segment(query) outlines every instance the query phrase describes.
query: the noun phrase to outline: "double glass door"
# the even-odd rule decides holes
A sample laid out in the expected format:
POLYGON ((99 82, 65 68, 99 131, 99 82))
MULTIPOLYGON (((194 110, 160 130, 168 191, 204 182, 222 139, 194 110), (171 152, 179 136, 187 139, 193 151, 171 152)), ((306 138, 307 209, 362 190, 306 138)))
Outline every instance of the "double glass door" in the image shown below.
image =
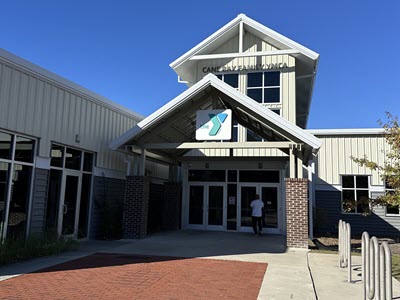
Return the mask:
POLYGON ((225 184, 211 183, 192 184, 189 187, 188 228, 208 230, 224 230, 226 227, 226 191, 225 184))
POLYGON ((78 232, 79 214, 82 179, 82 174, 74 172, 64 171, 62 177, 61 193, 58 218, 58 234, 66 236, 77 237, 78 232))
POLYGON ((262 218, 263 231, 267 233, 278 234, 282 233, 280 215, 281 207, 279 199, 280 199, 280 192, 279 185, 274 184, 254 183, 256 184, 247 183, 239 185, 239 197, 240 201, 238 207, 238 214, 240 222, 240 231, 252 231, 252 220, 251 216, 252 212, 251 203, 255 198, 257 193, 264 204, 264 208, 262 218))

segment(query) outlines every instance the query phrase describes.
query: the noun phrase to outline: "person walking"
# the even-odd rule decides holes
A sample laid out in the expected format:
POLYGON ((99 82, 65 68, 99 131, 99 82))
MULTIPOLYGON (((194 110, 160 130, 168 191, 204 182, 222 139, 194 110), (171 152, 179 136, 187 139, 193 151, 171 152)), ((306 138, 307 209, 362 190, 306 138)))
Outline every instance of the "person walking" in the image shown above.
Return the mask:
POLYGON ((251 201, 250 205, 252 208, 252 222, 253 230, 256 236, 258 236, 262 235, 262 212, 264 205, 263 201, 259 199, 261 198, 260 197, 257 193, 255 196, 255 200, 251 201), (258 229, 257 231, 257 227, 258 225, 258 229))

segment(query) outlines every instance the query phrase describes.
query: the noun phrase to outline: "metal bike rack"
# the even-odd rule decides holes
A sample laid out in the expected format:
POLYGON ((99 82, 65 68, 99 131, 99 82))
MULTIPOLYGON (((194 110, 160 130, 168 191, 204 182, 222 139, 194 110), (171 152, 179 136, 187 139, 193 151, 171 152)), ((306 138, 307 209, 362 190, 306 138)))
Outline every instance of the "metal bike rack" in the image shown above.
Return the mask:
POLYGON ((362 279, 364 287, 364 300, 369 299, 384 300, 393 298, 392 287, 392 269, 391 252, 388 243, 384 241, 380 246, 378 240, 375 236, 370 239, 368 233, 364 232, 362 236, 362 279))
POLYGON ((339 250, 339 267, 343 268, 347 267, 348 269, 348 282, 352 282, 351 275, 352 270, 351 267, 351 228, 350 224, 342 220, 339 220, 339 226, 338 224, 339 234, 339 240, 338 244, 339 250))

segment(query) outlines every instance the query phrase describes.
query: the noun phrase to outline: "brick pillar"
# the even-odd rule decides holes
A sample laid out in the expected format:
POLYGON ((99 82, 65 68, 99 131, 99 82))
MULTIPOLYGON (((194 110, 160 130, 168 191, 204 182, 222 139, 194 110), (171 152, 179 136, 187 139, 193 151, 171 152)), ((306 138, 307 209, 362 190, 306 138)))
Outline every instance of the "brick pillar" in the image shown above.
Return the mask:
POLYGON ((285 178, 286 188, 286 203, 287 225, 287 247, 304 248, 308 248, 308 183, 308 179, 298 178, 285 178))
POLYGON ((180 226, 181 210, 181 203, 182 187, 181 183, 170 182, 166 182, 164 185, 163 210, 162 229, 171 231, 174 230, 179 230, 180 226))
POLYGON ((124 206, 123 217, 123 238, 128 239, 141 239, 146 237, 147 233, 147 225, 149 201, 149 196, 150 178, 143 176, 127 176, 126 182, 124 206))

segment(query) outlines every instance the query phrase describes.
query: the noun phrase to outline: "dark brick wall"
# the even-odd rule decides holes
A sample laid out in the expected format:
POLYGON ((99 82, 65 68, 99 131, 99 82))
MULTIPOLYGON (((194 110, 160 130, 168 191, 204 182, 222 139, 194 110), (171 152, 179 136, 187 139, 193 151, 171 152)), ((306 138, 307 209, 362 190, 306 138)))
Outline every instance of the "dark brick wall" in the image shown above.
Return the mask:
POLYGON ((141 239, 146 237, 147 233, 147 223, 149 203, 149 199, 150 177, 142 176, 128 176, 126 182, 125 196, 123 218, 123 238, 128 239, 141 239))
POLYGON ((162 229, 167 231, 178 230, 180 229, 181 203, 182 187, 180 183, 166 182, 164 185, 163 218, 162 229))
POLYGON ((122 179, 118 179, 96 176, 95 175, 93 182, 92 206, 91 217, 91 223, 89 237, 92 239, 118 239, 122 238, 122 224, 123 208, 125 196, 125 185, 126 181, 122 179))
POLYGON ((286 187, 286 198, 287 220, 287 247, 308 248, 308 179, 287 178, 285 179, 286 187))

